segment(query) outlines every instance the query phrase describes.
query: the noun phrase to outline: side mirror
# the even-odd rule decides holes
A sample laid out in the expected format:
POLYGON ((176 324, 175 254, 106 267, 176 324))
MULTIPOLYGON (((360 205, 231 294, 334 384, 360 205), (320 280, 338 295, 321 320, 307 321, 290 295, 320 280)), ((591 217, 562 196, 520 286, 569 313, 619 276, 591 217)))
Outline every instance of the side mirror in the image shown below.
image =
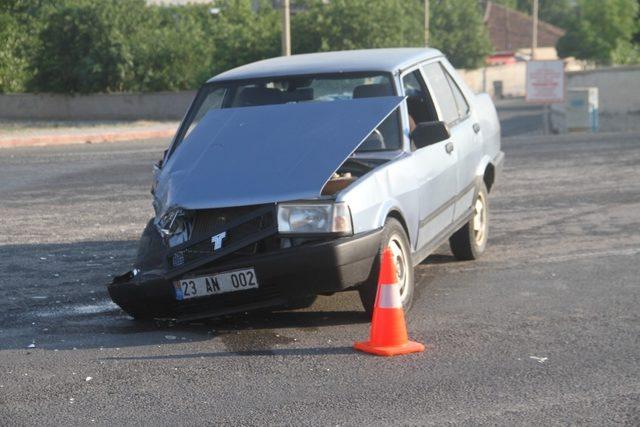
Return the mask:
POLYGON ((433 122, 423 122, 418 124, 411 134, 411 138, 415 145, 419 149, 446 140, 450 138, 450 133, 446 124, 441 121, 437 121, 433 122))

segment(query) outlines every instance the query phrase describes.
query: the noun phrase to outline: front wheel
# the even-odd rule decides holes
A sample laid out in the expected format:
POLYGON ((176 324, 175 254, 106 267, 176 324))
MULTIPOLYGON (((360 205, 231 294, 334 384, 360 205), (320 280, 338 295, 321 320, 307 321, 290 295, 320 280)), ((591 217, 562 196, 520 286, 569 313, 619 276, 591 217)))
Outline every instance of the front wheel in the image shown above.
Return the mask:
POLYGON ((368 315, 372 315, 378 286, 378 280, 381 255, 385 248, 389 247, 392 253, 396 270, 396 279, 399 286, 401 301, 405 312, 409 311, 412 304, 414 292, 414 273, 410 249, 409 240, 403 227, 399 221, 394 218, 388 218, 384 227, 379 256, 373 266, 374 270, 369 280, 360 286, 358 290, 363 307, 368 315))
POLYGON ((486 187, 483 181, 480 187, 475 198, 472 208, 473 210, 471 219, 462 227, 450 237, 449 241, 451 249, 455 257, 459 260, 473 260, 478 258, 485 252, 487 243, 489 228, 489 207, 486 187))

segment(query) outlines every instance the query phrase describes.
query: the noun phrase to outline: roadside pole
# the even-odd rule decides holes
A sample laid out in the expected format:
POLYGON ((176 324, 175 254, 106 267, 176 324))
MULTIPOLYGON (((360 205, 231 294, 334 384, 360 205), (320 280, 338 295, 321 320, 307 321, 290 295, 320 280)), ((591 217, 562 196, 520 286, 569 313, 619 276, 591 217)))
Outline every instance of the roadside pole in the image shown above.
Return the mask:
POLYGON ((544 135, 547 135, 551 133, 550 126, 550 120, 551 108, 550 104, 546 103, 544 104, 543 113, 543 129, 544 135))
POLYGON ((536 58, 537 43, 538 35, 538 0, 533 0, 532 11, 532 33, 531 56, 531 60, 535 60, 536 58))
POLYGON ((429 0, 425 0, 424 3, 424 41, 425 47, 429 46, 430 24, 429 25, 430 17, 430 2, 429 0))
POLYGON ((291 56, 291 43, 290 20, 290 0, 282 0, 282 43, 282 56, 291 56))

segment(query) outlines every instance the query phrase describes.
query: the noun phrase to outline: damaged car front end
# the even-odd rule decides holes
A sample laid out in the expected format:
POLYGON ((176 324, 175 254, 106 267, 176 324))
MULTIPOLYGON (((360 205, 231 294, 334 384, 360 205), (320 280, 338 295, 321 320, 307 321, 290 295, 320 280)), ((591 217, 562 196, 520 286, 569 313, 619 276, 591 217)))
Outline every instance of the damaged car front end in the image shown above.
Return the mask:
POLYGON ((403 98, 389 95, 354 99, 332 99, 328 102, 303 102, 301 94, 290 95, 293 100, 264 101, 275 92, 262 85, 231 89, 222 85, 209 85, 202 89, 156 173, 153 191, 156 215, 147 225, 141 237, 137 256, 132 270, 115 278, 108 288, 111 299, 134 318, 164 318, 187 320, 269 307, 295 308, 304 305, 318 295, 351 289, 372 278, 380 248, 382 228, 354 226, 354 207, 338 196, 372 171, 395 156, 402 156, 402 150, 383 150, 385 155, 354 158, 354 151, 369 141, 381 123, 394 114, 403 98), (211 94, 221 87, 226 90, 220 99, 211 100, 211 94))

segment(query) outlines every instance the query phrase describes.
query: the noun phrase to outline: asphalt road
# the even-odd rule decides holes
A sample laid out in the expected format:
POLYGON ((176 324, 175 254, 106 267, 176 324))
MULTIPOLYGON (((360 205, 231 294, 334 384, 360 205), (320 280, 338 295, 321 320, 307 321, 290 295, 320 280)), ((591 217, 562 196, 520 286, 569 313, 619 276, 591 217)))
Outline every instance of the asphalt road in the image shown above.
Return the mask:
POLYGON ((445 246, 418 268, 419 292, 409 319, 410 336, 428 345, 425 353, 388 359, 353 352, 352 343, 367 336, 368 326, 354 292, 321 298, 309 310, 232 317, 165 329, 132 321, 109 301, 104 285, 112 275, 128 269, 138 236, 151 213, 149 192, 151 169, 166 141, 0 150, 0 420, 0 425, 40 425, 311 424, 335 425, 432 424, 640 424, 640 134, 561 137, 531 137, 505 140, 506 167, 491 196, 492 227, 488 253, 478 262, 456 262, 445 246))

